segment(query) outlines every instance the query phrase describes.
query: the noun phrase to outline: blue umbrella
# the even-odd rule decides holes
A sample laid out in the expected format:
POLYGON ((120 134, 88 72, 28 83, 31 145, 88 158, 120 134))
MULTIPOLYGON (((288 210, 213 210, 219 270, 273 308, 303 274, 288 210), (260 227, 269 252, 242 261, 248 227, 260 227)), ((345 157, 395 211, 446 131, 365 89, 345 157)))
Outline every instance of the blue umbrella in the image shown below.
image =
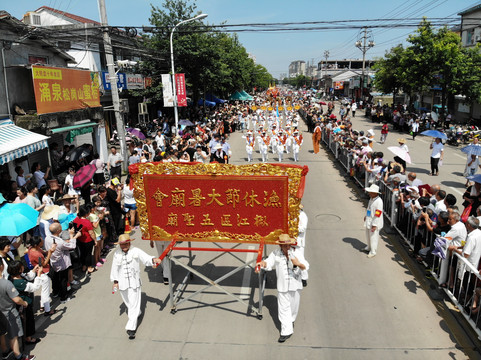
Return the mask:
POLYGON ((20 203, 14 204, 10 203, 6 203, 0 206, 0 236, 18 236, 29 230, 37 225, 37 219, 40 213, 25 203, 20 203))
POLYGON ((441 132, 437 130, 428 130, 421 132, 421 135, 423 135, 435 138, 447 139, 447 135, 442 132, 441 132))
POLYGON ((461 151, 467 154, 472 155, 481 156, 481 146, 479 145, 478 145, 471 144, 461 149, 461 151))
POLYGON ((477 183, 481 183, 481 174, 475 174, 477 175, 473 175, 466 177, 467 179, 477 183))

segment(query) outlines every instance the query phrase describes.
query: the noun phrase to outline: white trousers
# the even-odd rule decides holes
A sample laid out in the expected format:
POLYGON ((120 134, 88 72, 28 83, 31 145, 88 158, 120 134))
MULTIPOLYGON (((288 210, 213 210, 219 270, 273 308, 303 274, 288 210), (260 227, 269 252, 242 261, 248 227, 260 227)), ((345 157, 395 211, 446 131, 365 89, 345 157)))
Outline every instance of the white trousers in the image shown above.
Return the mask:
MULTIPOLYGON (((301 279, 304 280, 308 280, 308 271, 306 270, 301 270, 301 279)), ((301 252, 303 257, 304 257, 305 249, 303 246, 298 246, 297 249, 301 252)))
POLYGON ((40 299, 41 307, 43 307, 45 312, 49 312, 51 310, 50 305, 50 300, 51 302, 50 295, 51 288, 50 285, 50 279, 48 275, 43 273, 40 277, 42 286, 41 289, 41 297, 40 299))
POLYGON ((376 255, 379 239, 379 229, 377 229, 373 232, 369 229, 365 228, 366 234, 366 238, 368 249, 370 254, 376 255))
POLYGON ((125 327, 126 330, 137 330, 137 320, 141 313, 140 307, 141 305, 141 286, 136 289, 129 288, 125 290, 119 290, 123 301, 127 308, 128 317, 128 321, 125 327))
MULTIPOLYGON (((162 260, 161 264, 163 271, 163 277, 165 278, 169 278, 170 268, 170 261, 167 256, 162 260)), ((169 242, 159 241, 154 241, 158 254, 159 257, 164 251, 169 242)))
POLYGON ((291 334, 294 332, 293 327, 293 323, 296 319, 298 312, 300 301, 300 290, 295 290, 297 291, 278 292, 278 316, 281 323, 281 331, 280 336, 286 336, 291 334))

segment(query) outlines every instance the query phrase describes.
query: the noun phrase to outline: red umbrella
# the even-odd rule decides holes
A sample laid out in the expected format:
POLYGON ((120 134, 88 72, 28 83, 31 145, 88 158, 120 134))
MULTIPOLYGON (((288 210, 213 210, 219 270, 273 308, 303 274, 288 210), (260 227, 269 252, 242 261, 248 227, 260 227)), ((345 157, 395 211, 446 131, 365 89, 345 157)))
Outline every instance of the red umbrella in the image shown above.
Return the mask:
POLYGON ((332 114, 328 117, 331 119, 336 119, 336 115, 332 114))
POLYGON ((321 105, 328 105, 326 103, 321 101, 321 102, 318 103, 321 105))
POLYGON ((90 164, 82 167, 78 170, 74 176, 73 182, 73 186, 75 189, 80 188, 87 184, 93 177, 97 168, 95 164, 90 164))

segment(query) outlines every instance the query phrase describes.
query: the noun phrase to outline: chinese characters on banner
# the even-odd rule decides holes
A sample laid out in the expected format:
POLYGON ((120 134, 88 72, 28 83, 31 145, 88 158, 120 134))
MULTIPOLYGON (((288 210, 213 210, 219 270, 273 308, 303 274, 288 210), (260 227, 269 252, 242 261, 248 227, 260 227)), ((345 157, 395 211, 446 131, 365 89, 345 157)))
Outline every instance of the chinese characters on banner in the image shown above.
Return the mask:
POLYGON ((171 235, 176 234, 186 235, 217 231, 224 233, 234 234, 267 236, 275 231, 288 232, 288 176, 240 176, 234 175, 220 176, 198 175, 150 175, 144 174, 143 178, 148 216, 148 225, 150 234, 155 234, 154 226, 171 235))
POLYGON ((100 107, 99 78, 99 73, 83 70, 37 66, 32 66, 32 73, 37 110, 37 114, 42 114, 67 111, 89 107, 100 107))
POLYGON ((183 107, 187 106, 186 88, 185 81, 185 74, 181 73, 179 74, 175 74, 176 89, 177 97, 177 105, 183 107))

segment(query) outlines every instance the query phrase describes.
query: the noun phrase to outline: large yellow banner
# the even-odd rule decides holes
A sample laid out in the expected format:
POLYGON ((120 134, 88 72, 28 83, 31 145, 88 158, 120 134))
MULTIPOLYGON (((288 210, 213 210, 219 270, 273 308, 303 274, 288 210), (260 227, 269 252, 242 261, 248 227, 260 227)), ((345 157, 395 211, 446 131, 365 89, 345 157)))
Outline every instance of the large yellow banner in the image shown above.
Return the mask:
POLYGON ((100 107, 99 81, 99 77, 98 73, 84 70, 38 66, 32 66, 32 73, 37 109, 37 114, 42 114, 67 111, 91 107, 100 107))

